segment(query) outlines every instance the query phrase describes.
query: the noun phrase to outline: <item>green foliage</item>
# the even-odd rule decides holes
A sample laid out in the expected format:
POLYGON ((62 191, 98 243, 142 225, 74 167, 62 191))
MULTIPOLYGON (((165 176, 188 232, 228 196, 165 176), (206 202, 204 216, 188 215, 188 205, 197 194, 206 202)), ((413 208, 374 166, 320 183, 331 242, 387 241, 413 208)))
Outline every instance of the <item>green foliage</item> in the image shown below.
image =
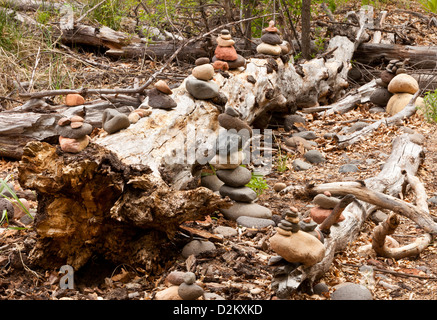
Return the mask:
MULTIPOLYGON (((15 200, 15 201, 27 215, 33 219, 33 217, 27 209, 20 200, 15 192, 11 189, 7 183, 11 177, 9 174, 5 179, 0 179, 0 195, 10 201, 15 200), (12 196, 12 198, 9 197, 3 194, 5 192, 3 191, 8 191, 12 196)), ((8 223, 8 218, 6 209, 1 213, 0 224, 1 225, 5 224, 3 223, 8 223)), ((15 227, 11 227, 11 228, 16 229, 15 227)), ((22 229, 23 228, 18 228, 18 229, 22 229)))
POLYGON ((420 107, 420 111, 422 111, 425 118, 429 122, 437 122, 437 89, 434 91, 429 91, 425 94, 424 101, 424 106, 420 107))
POLYGON ((433 13, 437 13, 437 0, 420 0, 420 2, 424 8, 424 9, 433 13))
POLYGON ((268 189, 268 185, 266 181, 262 175, 260 174, 252 173, 252 177, 250 181, 246 186, 254 190, 257 194, 259 197, 264 191, 264 190, 268 189))
POLYGON ((20 29, 18 23, 9 14, 4 11, 6 10, 0 10, 0 47, 8 51, 17 51, 18 42, 21 37, 20 29))
MULTIPOLYGON (((129 17, 131 9, 138 5, 140 1, 136 0, 105 0, 104 2, 90 12, 89 17, 90 18, 95 20, 101 24, 115 30, 119 30, 121 26, 121 22, 123 17, 129 17)), ((99 1, 100 0, 90 0, 85 10, 89 10, 101 2, 99 1)))

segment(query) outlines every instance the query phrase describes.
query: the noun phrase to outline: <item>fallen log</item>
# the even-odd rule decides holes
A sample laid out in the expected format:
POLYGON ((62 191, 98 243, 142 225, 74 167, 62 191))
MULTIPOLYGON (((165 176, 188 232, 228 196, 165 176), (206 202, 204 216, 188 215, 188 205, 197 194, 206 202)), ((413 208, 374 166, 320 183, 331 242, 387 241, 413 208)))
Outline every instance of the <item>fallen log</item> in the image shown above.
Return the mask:
POLYGON ((437 47, 431 46, 407 46, 391 44, 373 43, 361 43, 358 47, 354 54, 353 59, 360 63, 368 65, 379 64, 382 62, 387 62, 394 59, 402 60, 409 59, 409 65, 415 69, 434 69, 436 66, 437 47))
POLYGON ((420 206, 415 206, 399 199, 398 197, 404 189, 407 174, 414 177, 423 159, 423 152, 422 147, 414 142, 409 135, 405 134, 394 139, 392 153, 383 168, 378 175, 361 182, 338 182, 313 185, 306 187, 288 187, 280 192, 293 192, 295 197, 312 197, 317 194, 328 191, 334 196, 344 196, 350 194, 354 195, 358 200, 348 205, 342 213, 345 220, 331 227, 329 237, 325 239, 326 255, 322 261, 309 268, 302 268, 298 278, 301 288, 311 289, 313 282, 329 270, 336 253, 345 249, 347 245, 356 239, 364 223, 371 213, 380 208, 388 209, 411 219, 427 232, 433 235, 437 234, 437 225, 431 217, 428 212, 424 212, 420 206))

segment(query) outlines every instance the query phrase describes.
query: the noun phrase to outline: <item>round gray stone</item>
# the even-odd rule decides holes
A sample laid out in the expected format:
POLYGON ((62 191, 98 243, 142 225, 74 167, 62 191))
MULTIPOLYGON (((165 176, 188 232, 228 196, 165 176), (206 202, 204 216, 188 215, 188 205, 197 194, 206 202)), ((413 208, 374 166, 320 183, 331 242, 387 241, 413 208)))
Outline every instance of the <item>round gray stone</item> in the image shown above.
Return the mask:
POLYGON ((235 202, 230 208, 226 209, 220 209, 223 215, 228 219, 236 221, 240 216, 249 216, 257 218, 271 219, 272 215, 271 210, 265 207, 255 203, 249 203, 235 202))
POLYGON ((102 126, 104 130, 110 134, 117 132, 130 126, 130 121, 127 115, 121 113, 114 109, 106 109, 103 113, 102 122, 102 126))
POLYGON ((306 120, 305 118, 301 116, 296 114, 291 114, 293 115, 287 115, 284 120, 284 130, 288 132, 289 131, 290 131, 295 127, 294 124, 297 123, 306 124, 306 120))
POLYGON ((221 235, 224 237, 232 237, 238 235, 238 234, 237 230, 231 227, 223 226, 219 226, 213 229, 213 233, 221 235))
POLYGON ((181 253, 184 258, 188 258, 191 255, 197 255, 203 252, 212 251, 216 250, 215 244, 209 241, 192 240, 184 246, 181 253))
POLYGON ((358 172, 359 170, 357 166, 353 164, 344 164, 346 165, 342 165, 339 169, 340 174, 341 173, 358 172))
POLYGON ((235 188, 240 187, 242 187, 249 183, 252 177, 252 175, 251 171, 244 167, 240 166, 237 167, 237 168, 229 170, 217 170, 216 173, 217 177, 227 185, 235 188))
POLYGON ((329 292, 329 288, 325 283, 321 282, 314 285, 313 289, 314 293, 318 295, 322 295, 323 293, 327 293, 329 292))
POLYGON ((153 108, 158 109, 172 109, 178 106, 177 105, 177 104, 170 95, 160 92, 158 89, 154 88, 147 92, 148 101, 148 105, 153 108))
POLYGON ((331 295, 331 300, 373 300, 372 293, 365 286, 358 284, 346 282, 341 284, 334 287, 335 291, 331 295))
POLYGON ((179 286, 178 291, 178 295, 184 300, 195 300, 201 296, 202 296, 204 292, 202 288, 198 285, 194 283, 192 284, 183 283, 179 286))
POLYGON ((317 164, 325 162, 326 160, 325 158, 321 152, 317 150, 309 150, 304 154, 304 158, 309 162, 313 164, 317 164))
POLYGON ((309 169, 313 166, 311 164, 307 163, 304 161, 300 159, 297 159, 292 162, 292 164, 293 168, 297 171, 304 171, 309 169))
POLYGON ((220 188, 224 183, 215 175, 207 175, 209 176, 205 176, 201 177, 201 186, 205 187, 213 191, 218 191, 220 188))
POLYGON ((393 94, 389 92, 386 88, 378 88, 371 94, 370 99, 371 102, 379 106, 386 106, 389 100, 392 96, 393 94))
POLYGON ((249 203, 253 201, 257 198, 257 196, 256 192, 252 189, 248 187, 241 187, 235 188, 225 184, 220 187, 219 191, 221 196, 224 197, 228 196, 231 199, 235 201, 241 202, 245 202, 249 203))
POLYGON ((269 219, 257 218, 246 216, 240 216, 236 221, 238 225, 245 227, 258 229, 263 228, 270 226, 275 226, 275 224, 273 220, 269 219))
POLYGON ((278 45, 282 43, 282 41, 280 37, 277 33, 267 32, 262 35, 261 40, 263 42, 272 45, 278 45))
POLYGON ((219 92, 219 88, 218 84, 211 80, 207 81, 197 79, 190 75, 186 80, 185 85, 187 90, 194 98, 202 100, 211 99, 217 96, 219 92))

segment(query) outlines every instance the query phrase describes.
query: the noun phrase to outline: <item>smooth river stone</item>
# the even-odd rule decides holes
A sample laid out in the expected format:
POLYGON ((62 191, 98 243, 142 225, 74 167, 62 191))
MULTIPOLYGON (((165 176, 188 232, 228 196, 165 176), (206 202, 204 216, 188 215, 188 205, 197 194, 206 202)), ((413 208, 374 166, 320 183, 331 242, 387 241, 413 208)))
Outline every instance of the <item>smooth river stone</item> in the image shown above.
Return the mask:
POLYGON ((252 189, 248 187, 242 187, 236 188, 225 185, 222 185, 219 190, 221 196, 225 197, 227 196, 231 199, 235 201, 243 202, 247 202, 247 203, 251 202, 257 198, 257 196, 256 192, 252 189))
POLYGON ((207 81, 197 79, 194 77, 188 77, 185 82, 185 86, 187 90, 194 98, 202 100, 211 99, 217 96, 219 92, 219 87, 217 83, 211 80, 207 81))
POLYGON ((220 209, 221 212, 227 219, 234 220, 238 219, 241 216, 248 216, 258 218, 272 219, 272 214, 271 210, 265 207, 255 203, 249 203, 235 202, 230 208, 226 209, 220 209))
POLYGON ((252 175, 251 171, 244 167, 240 166, 232 170, 220 170, 216 171, 216 173, 217 177, 227 185, 233 187, 240 187, 244 186, 249 183, 252 177, 252 175))

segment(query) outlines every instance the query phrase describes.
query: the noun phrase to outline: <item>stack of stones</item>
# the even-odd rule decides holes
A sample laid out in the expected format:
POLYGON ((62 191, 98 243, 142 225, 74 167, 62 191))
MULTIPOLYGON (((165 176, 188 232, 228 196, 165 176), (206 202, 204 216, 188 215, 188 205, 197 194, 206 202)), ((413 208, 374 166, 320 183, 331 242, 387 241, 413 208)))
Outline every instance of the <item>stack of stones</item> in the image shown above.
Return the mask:
POLYGON ((216 65, 217 70, 219 68, 218 66, 222 64, 216 61, 226 62, 229 70, 237 69, 240 67, 245 67, 246 63, 246 59, 237 53, 236 49, 234 47, 235 42, 233 39, 228 29, 222 29, 220 36, 216 38, 217 46, 214 53, 215 54, 212 60, 213 64, 216 65))
POLYGON ((287 46, 286 42, 283 42, 279 34, 279 30, 275 27, 275 23, 273 20, 269 22, 269 26, 261 31, 263 34, 261 38, 261 42, 256 49, 259 54, 262 54, 274 56, 279 56, 285 54, 287 54, 290 50, 289 46, 287 46))
POLYGON ((227 209, 220 209, 225 217, 235 221, 242 216, 261 219, 271 219, 272 213, 269 209, 253 202, 257 197, 256 192, 246 186, 250 181, 252 177, 251 171, 241 165, 244 159, 244 154, 241 149, 244 142, 251 136, 252 132, 250 126, 238 117, 239 115, 238 111, 228 106, 223 114, 220 114, 218 119, 220 126, 227 130, 221 130, 218 137, 216 145, 217 154, 210 160, 210 164, 215 167, 218 179, 223 182, 219 189, 220 196, 228 197, 233 201, 233 205, 227 209))
POLYGON ((91 124, 84 122, 83 118, 79 116, 74 116, 70 118, 64 117, 59 120, 56 127, 56 131, 59 135, 59 141, 61 149, 65 152, 78 153, 85 149, 88 145, 90 141, 90 137, 88 136, 94 130, 91 124))
MULTIPOLYGON (((409 101, 408 99, 409 95, 396 95, 406 93, 412 95, 419 89, 417 81, 412 77, 406 73, 407 71, 405 67, 406 62, 398 60, 391 60, 385 70, 380 73, 380 77, 375 81, 379 86, 372 94, 370 98, 371 102, 376 105, 375 111, 387 111, 391 116, 403 109, 409 101), (392 82, 395 77, 397 81, 392 82)), ((416 107, 424 101, 419 97, 416 102, 416 107)))
POLYGON ((325 254, 325 248, 321 241, 314 236, 301 230, 299 224, 300 220, 297 212, 296 212, 290 210, 286 212, 285 219, 281 220, 276 229, 277 233, 270 238, 270 243, 271 249, 287 261, 291 263, 299 263, 307 266, 311 266, 321 261, 325 254))
POLYGON ((147 96, 143 102, 140 106, 141 109, 150 109, 148 108, 157 109, 161 109, 168 110, 173 109, 177 107, 177 103, 171 98, 172 91, 169 87, 166 82, 161 80, 155 83, 154 87, 146 92, 147 96))
POLYGON ((211 99, 216 98, 219 94, 219 87, 217 83, 213 80, 215 73, 214 67, 209 63, 209 58, 204 58, 196 60, 196 66, 193 68, 192 73, 185 81, 185 86, 187 90, 194 98, 202 100, 211 99))

